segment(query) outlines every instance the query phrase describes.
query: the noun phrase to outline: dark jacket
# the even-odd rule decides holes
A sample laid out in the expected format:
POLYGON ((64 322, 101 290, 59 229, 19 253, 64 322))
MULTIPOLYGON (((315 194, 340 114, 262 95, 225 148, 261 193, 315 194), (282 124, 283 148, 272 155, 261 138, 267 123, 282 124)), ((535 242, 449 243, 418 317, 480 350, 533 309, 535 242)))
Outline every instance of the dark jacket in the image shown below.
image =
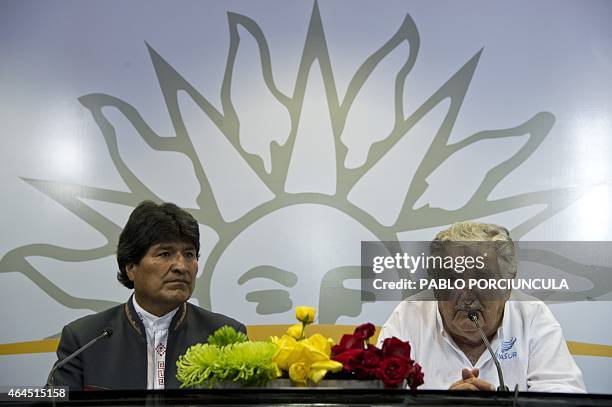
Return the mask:
MULTIPOLYGON (((54 386, 69 386, 71 390, 118 389, 147 389, 147 352, 146 331, 132 304, 131 298, 127 303, 114 307, 102 312, 81 318, 67 325, 63 329, 57 351, 58 361, 63 359, 92 339, 100 335, 105 328, 111 328, 113 332, 111 338, 103 338, 54 373, 54 386)), ((186 352, 187 348, 197 343, 205 343, 209 335, 224 325, 228 325, 239 331, 246 333, 244 325, 224 315, 211 312, 188 303, 183 303, 172 319, 168 333, 165 367, 165 388, 178 388, 180 383, 176 379, 176 362, 180 356, 186 352)))

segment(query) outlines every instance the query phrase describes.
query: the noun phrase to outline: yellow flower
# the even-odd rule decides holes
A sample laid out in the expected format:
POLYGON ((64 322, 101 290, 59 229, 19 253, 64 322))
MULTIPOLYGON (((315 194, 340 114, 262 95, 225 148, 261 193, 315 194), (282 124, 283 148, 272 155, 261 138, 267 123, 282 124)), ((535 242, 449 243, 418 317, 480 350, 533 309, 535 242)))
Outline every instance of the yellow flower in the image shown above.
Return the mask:
POLYGON ((303 357, 304 346, 294 338, 288 335, 284 335, 276 342, 277 350, 273 358, 273 362, 277 364, 280 369, 287 371, 292 364, 300 361, 303 357))
POLYGON ((313 322, 315 318, 315 312, 316 314, 315 308, 311 307, 303 306, 299 306, 297 307, 296 308, 296 319, 301 322, 305 324, 309 324, 313 322))
POLYGON ((304 326, 303 324, 294 324, 288 328, 286 334, 296 339, 300 339, 301 338, 303 334, 304 326))
POLYGON ((306 325, 313 322, 315 318, 315 309, 311 307, 301 306, 296 308, 296 317, 301 323, 290 326, 281 338, 275 337, 269 338, 278 348, 272 360, 280 369, 289 373, 289 377, 295 385, 304 386, 309 382, 317 384, 324 378, 328 371, 337 372, 341 370, 343 366, 340 362, 330 360, 331 350, 334 341, 319 334, 315 334, 307 338, 304 337, 304 329, 306 325))
POLYGON ((325 360, 327 361, 322 361, 311 364, 310 369, 309 376, 309 380, 315 384, 316 384, 323 379, 328 371, 337 372, 341 370, 343 366, 342 363, 336 361, 330 360, 325 360))
POLYGON ((322 361, 329 360, 330 356, 330 349, 327 345, 327 341, 319 333, 314 335, 299 342, 303 347, 303 357, 311 363, 322 361))
POLYGON ((328 358, 331 354, 331 346, 335 343, 331 338, 327 338, 320 334, 317 333, 312 335, 304 341, 310 345, 327 356, 328 358))
POLYGON ((289 369, 289 376, 292 381, 293 382, 299 385, 305 386, 309 377, 310 370, 310 366, 305 362, 296 362, 291 365, 289 369))

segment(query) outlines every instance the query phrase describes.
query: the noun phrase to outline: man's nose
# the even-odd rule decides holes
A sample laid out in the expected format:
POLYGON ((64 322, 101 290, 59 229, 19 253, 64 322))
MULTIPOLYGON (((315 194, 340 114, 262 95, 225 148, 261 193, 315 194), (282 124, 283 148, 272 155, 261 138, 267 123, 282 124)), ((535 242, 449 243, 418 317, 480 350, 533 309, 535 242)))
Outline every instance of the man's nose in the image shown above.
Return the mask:
POLYGON ((188 261, 183 254, 179 253, 174 256, 173 263, 173 270, 180 272, 186 272, 188 269, 188 261))
POLYGON ((478 300, 473 290, 463 290, 459 302, 466 305, 472 305, 478 301, 478 300))

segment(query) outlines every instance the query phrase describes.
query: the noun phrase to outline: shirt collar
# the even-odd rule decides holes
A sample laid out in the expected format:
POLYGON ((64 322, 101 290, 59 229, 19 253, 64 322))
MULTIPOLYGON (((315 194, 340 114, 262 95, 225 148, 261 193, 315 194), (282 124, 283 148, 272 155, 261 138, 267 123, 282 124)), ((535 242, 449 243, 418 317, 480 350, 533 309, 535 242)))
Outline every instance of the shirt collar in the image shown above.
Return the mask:
POLYGON ((134 308, 141 319, 146 328, 164 329, 168 329, 173 317, 178 312, 178 307, 166 314, 160 317, 150 313, 142 308, 137 302, 133 295, 132 300, 134 308))

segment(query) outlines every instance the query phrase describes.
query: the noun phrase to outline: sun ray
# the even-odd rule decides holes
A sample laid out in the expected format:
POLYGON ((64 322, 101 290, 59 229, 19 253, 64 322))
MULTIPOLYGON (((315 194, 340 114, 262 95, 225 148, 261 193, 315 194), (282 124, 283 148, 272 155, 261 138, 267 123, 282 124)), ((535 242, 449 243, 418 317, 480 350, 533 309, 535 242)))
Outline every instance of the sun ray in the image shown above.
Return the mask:
POLYGON ((258 43, 243 26, 233 27, 238 33, 231 35, 240 35, 240 46, 229 64, 233 67, 230 92, 231 100, 224 107, 227 122, 232 121, 232 129, 237 129, 241 146, 244 150, 254 154, 264 160, 264 166, 267 174, 271 173, 270 145, 273 141, 282 145, 290 133, 291 127, 291 119, 287 107, 281 103, 267 83, 272 80, 262 74, 267 70, 271 70, 269 63, 262 61, 258 43), (262 66, 262 71, 257 73, 257 66, 262 66))
POLYGON ((254 208, 269 200, 274 199, 274 195, 266 186, 221 132, 186 94, 181 93, 180 102, 182 115, 188 132, 194 135, 192 142, 195 148, 195 153, 201 163, 220 211, 224 223, 219 226, 236 221, 254 208), (227 182, 228 179, 240 180, 240 182, 227 182))
MULTIPOLYGON (((199 161, 192 142, 188 133, 181 114, 178 99, 178 91, 181 90, 187 93, 194 101, 210 118, 218 128, 223 129, 224 119, 220 112, 151 47, 147 44, 150 56, 154 66, 166 105, 169 114, 175 131, 175 151, 183 153, 191 160, 195 174, 200 184, 201 191, 196 200, 200 208, 217 221, 210 221, 217 224, 221 221, 221 215, 209 182, 199 161)), ((147 133, 151 139, 159 138, 151 133, 147 133)))
MULTIPOLYGON (((402 223, 404 218, 412 210, 414 205, 427 187, 426 179, 452 155, 458 151, 482 140, 513 137, 528 134, 527 142, 513 155, 489 171, 471 199, 469 203, 485 202, 495 186, 530 156, 540 144, 549 132, 554 122, 554 117, 548 113, 539 113, 531 119, 520 125, 513 128, 485 131, 480 132, 454 144, 448 145, 440 145, 435 151, 429 150, 425 156, 412 182, 398 220, 398 224, 402 223)), ((435 138, 432 144, 437 141, 435 138)))
POLYGON ((104 236, 108 243, 99 247, 88 249, 72 249, 49 244, 32 244, 19 247, 10 251, 0 259, 0 273, 17 271, 24 275, 56 301, 69 308, 78 309, 86 308, 95 311, 100 311, 116 304, 111 301, 75 297, 65 292, 38 271, 26 259, 33 256, 44 257, 67 262, 78 262, 91 260, 115 254, 117 238, 121 228, 79 200, 78 197, 99 198, 103 196, 124 203, 134 203, 134 195, 129 193, 84 187, 78 185, 23 178, 23 180, 70 211, 104 236))
MULTIPOLYGON (((314 62, 318 61, 323 77, 323 82, 333 129, 335 135, 337 126, 336 113, 339 109, 339 103, 328 50, 320 14, 317 3, 315 1, 306 37, 304 48, 299 66, 291 104, 289 109, 292 121, 292 129, 287 141, 282 145, 274 142, 271 146, 272 168, 272 178, 277 180, 279 186, 285 186, 291 157, 294 149, 302 106, 304 99, 309 73, 314 62)), ((335 142, 339 141, 338 135, 335 142)))
MULTIPOLYGON (((230 31, 230 46, 226 71, 226 77, 224 78, 222 94, 222 101, 231 101, 229 94, 229 88, 231 83, 233 68, 239 45, 240 39, 237 27, 239 25, 249 32, 255 40, 259 48, 261 65, 263 77, 266 85, 270 91, 278 100, 282 104, 287 107, 291 105, 292 99, 279 90, 274 81, 272 71, 272 65, 269 47, 266 40, 263 32, 257 23, 253 20, 245 16, 230 12, 228 14, 228 20, 230 31)), ((227 105, 223 104, 224 112, 227 116, 232 114, 231 104, 227 105)))
POLYGON ((344 175, 344 168, 357 168, 365 162, 371 143, 387 138, 397 124, 403 122, 403 81, 406 75, 412 68, 418 52, 418 35, 412 28, 411 21, 408 16, 395 35, 375 52, 360 66, 350 82, 344 99, 341 106, 343 125, 341 129, 341 139, 346 147, 346 160, 339 154, 339 174, 344 175), (362 117, 368 116, 368 121, 364 124, 362 117), (367 142, 363 143, 364 138, 367 142))
POLYGON ((263 159, 256 154, 249 153, 241 146, 239 137, 240 131, 239 118, 232 102, 231 91, 236 59, 239 50, 240 38, 238 31, 238 24, 247 30, 253 37, 258 47, 262 72, 265 84, 274 97, 287 109, 292 122, 294 118, 291 112, 291 99, 280 91, 273 80, 272 67, 269 48, 264 35, 257 23, 247 17, 234 13, 228 13, 228 19, 230 34, 230 44, 227 63, 221 91, 221 100, 225 115, 225 124, 222 130, 242 157, 252 168, 269 189, 278 195, 282 190, 282 184, 274 175, 274 146, 278 146, 278 142, 272 141, 270 145, 270 171, 266 171, 263 159))
MULTIPOLYGON (((346 171, 347 182, 352 186, 379 161, 383 158, 394 145, 429 112, 445 99, 449 98, 451 102, 447 113, 436 136, 428 150, 434 154, 445 145, 455 122, 469 86, 482 50, 474 56, 445 83, 412 114, 402 123, 396 127, 390 136, 372 145, 366 161, 361 167, 346 171)), ((422 172, 432 171, 430 162, 424 159, 415 176, 419 181, 422 172)), ((417 185, 413 182, 410 188, 415 188, 419 196, 423 193, 425 188, 424 181, 417 185)))
POLYGON ((124 114, 132 124, 136 123, 134 127, 138 126, 140 135, 152 131, 141 118, 139 113, 129 104, 109 95, 101 94, 89 94, 79 98, 80 103, 90 111, 104 138, 109 153, 113 163, 119 174, 131 192, 146 199, 150 199, 156 201, 161 201, 150 189, 139 180, 124 162, 119 152, 117 139, 117 135, 114 128, 110 122, 102 112, 102 107, 114 107, 124 114))
MULTIPOLYGON (((118 304, 112 301, 88 298, 81 298, 73 296, 67 293, 43 275, 28 262, 25 257, 31 255, 30 251, 35 245, 23 246, 8 253, 0 260, 0 272, 19 272, 22 274, 54 300, 66 307, 72 309, 88 309, 94 312, 99 312, 118 304)), ((66 249, 58 247, 53 247, 54 250, 66 250, 66 249)), ((43 245, 50 249, 52 245, 43 245)))
POLYGON ((396 223, 406 198, 411 182, 431 143, 448 109, 449 103, 445 100, 430 111, 401 138, 395 146, 389 150, 384 159, 375 164, 368 172, 364 174, 350 191, 347 197, 348 200, 374 216, 383 225, 391 227, 396 223))
MULTIPOLYGON (((348 115, 358 95, 377 67, 394 51, 405 41, 409 46, 409 52, 405 62, 398 72, 395 78, 393 103, 394 107, 394 121, 391 128, 395 129, 404 120, 403 103, 404 84, 406 77, 415 65, 420 45, 420 40, 416 26, 411 16, 407 15, 395 35, 376 51, 360 66, 350 82, 340 108, 339 118, 340 122, 339 133, 344 133, 348 115)), ((338 158, 339 168, 339 177, 342 181, 340 186, 345 196, 354 185, 350 182, 344 180, 347 168, 345 164, 346 156, 348 152, 344 143, 339 150, 338 158)))
MULTIPOLYGON (((84 221, 104 236, 108 242, 116 243, 117 235, 121 232, 121 228, 99 213, 88 206, 77 198, 91 198, 97 196, 105 195, 106 190, 85 188, 79 185, 49 181, 21 178, 27 183, 58 203, 84 221)), ((115 192, 114 197, 122 197, 124 202, 128 200, 128 195, 119 193, 115 192)), ((129 201, 134 202, 131 198, 129 201)))
POLYGON ((332 195, 336 193, 337 186, 336 171, 337 157, 332 127, 324 95, 322 75, 314 63, 310 72, 307 88, 302 106, 301 119, 297 131, 293 154, 292 154, 284 188, 287 193, 311 192, 332 195))
POLYGON ((426 206, 407 212, 410 216, 405 216, 401 223, 397 223, 395 227, 398 232, 429 228, 436 226, 448 225, 455 222, 476 219, 497 214, 511 210, 534 205, 545 205, 545 209, 514 228, 512 234, 517 240, 532 229, 578 200, 584 195, 588 187, 568 187, 521 194, 510 197, 477 203, 472 202, 462 208, 455 210, 448 210, 426 206), (430 221, 435 218, 435 222, 430 221))

